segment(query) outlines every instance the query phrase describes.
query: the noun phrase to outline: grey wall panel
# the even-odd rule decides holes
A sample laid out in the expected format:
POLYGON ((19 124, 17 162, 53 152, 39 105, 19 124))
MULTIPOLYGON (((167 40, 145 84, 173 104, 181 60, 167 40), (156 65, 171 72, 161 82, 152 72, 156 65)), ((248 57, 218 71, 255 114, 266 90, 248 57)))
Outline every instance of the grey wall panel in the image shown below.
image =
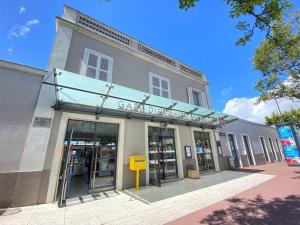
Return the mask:
POLYGON ((37 199, 37 204, 42 204, 46 203, 47 198, 47 194, 49 183, 50 174, 50 170, 44 169, 41 174, 41 178, 39 187, 39 191, 37 199))
POLYGON ((197 169, 195 155, 195 151, 193 145, 193 135, 191 131, 191 127, 187 126, 180 125, 177 127, 179 127, 180 145, 181 143, 180 149, 176 149, 176 151, 181 151, 182 158, 183 168, 184 177, 187 177, 187 166, 192 166, 196 169, 197 169), (184 147, 186 146, 190 146, 192 150, 192 158, 187 158, 186 159, 184 147))
POLYGON ((27 172, 19 173, 14 192, 13 201, 13 202, 12 206, 15 207, 31 205, 34 205, 38 203, 38 196, 39 192, 42 173, 41 171, 36 171, 34 172, 27 172))
POLYGON ((255 157, 256 165, 260 165, 268 163, 266 161, 265 155, 263 154, 255 154, 254 157, 255 157))
POLYGON ((42 81, 42 76, 32 75, 26 73, 8 69, 0 68, 0 80, 1 78, 0 87, 0 130, 0 172, 14 172, 19 170, 20 162, 22 156, 27 135, 32 119, 42 81))
POLYGON ((190 79, 185 78, 157 65, 153 64, 126 52, 93 39, 77 32, 73 32, 70 48, 65 69, 72 72, 80 73, 81 65, 83 59, 85 47, 109 56, 113 58, 112 82, 115 83, 149 93, 149 72, 169 78, 171 83, 171 94, 173 99, 188 102, 187 89, 188 86, 204 91, 206 91, 204 85, 190 79))
POLYGON ((241 157, 242 163, 244 167, 249 167, 250 165, 248 160, 248 156, 246 155, 241 155, 241 157))
POLYGON ((31 122, 32 117, 37 100, 39 92, 41 86, 42 76, 33 75, 27 74, 21 72, 0 68, 0 76, 1 80, 0 85, 0 103, 1 107, 0 114, 0 126, 6 126, 4 125, 15 126, 29 126, 31 122))
POLYGON ((220 171, 227 170, 231 169, 230 168, 229 162, 228 161, 228 157, 220 156, 219 154, 218 158, 220 169, 220 171))
POLYGON ((15 172, 19 170, 20 163, 22 155, 23 152, 27 134, 29 127, 25 126, 0 126, 0 172, 4 173, 7 172, 15 172))
POLYGON ((132 155, 145 155, 145 121, 141 120, 133 119, 126 119, 125 126, 124 144, 124 148, 123 159, 124 159, 123 163, 125 164, 129 164, 129 157, 132 155))
MULTIPOLYGON (((238 148, 241 155, 246 155, 247 153, 243 141, 242 136, 243 134, 248 135, 250 144, 252 148, 254 155, 264 155, 263 150, 259 138, 260 136, 264 137, 267 150, 270 156, 272 162, 274 161, 269 143, 268 138, 272 138, 276 151, 278 151, 276 146, 275 139, 279 139, 278 138, 277 130, 275 128, 243 120, 238 120, 225 125, 223 128, 218 131, 227 135, 225 136, 221 136, 221 143, 224 155, 230 155, 230 150, 228 144, 228 140, 227 133, 234 133, 236 138, 238 148)), ((265 161, 264 159, 259 159, 257 164, 261 163, 265 161)), ((243 165, 245 161, 245 166, 249 164, 242 158, 243 165)))
MULTIPOLYGON (((123 182, 122 180, 123 185, 123 189, 127 188, 131 188, 135 187, 135 172, 129 170, 129 157, 133 155, 145 155, 145 121, 141 120, 131 119, 126 119, 125 124, 124 146, 123 159, 123 182)), ((140 173, 140 181, 141 179, 140 186, 145 185, 146 176, 145 171, 144 171, 140 173)))
POLYGON ((61 122, 62 114, 64 112, 60 111, 55 111, 55 116, 54 114, 53 122, 52 126, 49 140, 46 153, 43 169, 46 170, 50 170, 52 166, 54 154, 55 149, 58 136, 59 127, 61 122))
POLYGON ((12 207, 14 193, 14 189, 17 181, 18 173, 0 173, 0 208, 12 207))

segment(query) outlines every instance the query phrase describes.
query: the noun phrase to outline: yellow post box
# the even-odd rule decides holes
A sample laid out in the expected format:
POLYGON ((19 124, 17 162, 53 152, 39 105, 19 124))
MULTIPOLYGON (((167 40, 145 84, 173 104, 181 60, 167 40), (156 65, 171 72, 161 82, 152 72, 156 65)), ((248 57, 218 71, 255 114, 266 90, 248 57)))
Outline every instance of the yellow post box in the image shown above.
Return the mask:
POLYGON ((145 170, 147 166, 146 156, 140 155, 129 156, 130 164, 130 170, 135 171, 136 171, 136 191, 140 190, 139 189, 139 171, 141 170, 145 170))

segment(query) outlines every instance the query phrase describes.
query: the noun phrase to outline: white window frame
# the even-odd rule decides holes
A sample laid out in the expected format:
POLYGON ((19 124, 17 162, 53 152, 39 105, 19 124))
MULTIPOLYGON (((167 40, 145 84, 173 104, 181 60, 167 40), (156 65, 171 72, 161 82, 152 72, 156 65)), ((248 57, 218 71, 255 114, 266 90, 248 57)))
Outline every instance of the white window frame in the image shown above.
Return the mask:
POLYGON ((265 149, 268 157, 268 160, 266 157, 266 162, 269 163, 271 163, 271 159, 269 153, 266 143, 265 138, 264 136, 259 136, 259 142, 261 146, 262 150, 262 153, 265 155, 263 144, 264 142, 265 149), (261 140, 262 137, 262 141, 261 140), (261 142, 263 141, 263 143, 261 142))
POLYGON ((166 91, 166 90, 162 88, 162 84, 161 80, 163 80, 167 81, 169 90, 168 89, 168 93, 169 97, 167 98, 171 99, 171 90, 170 79, 167 78, 153 73, 151 72, 149 72, 149 93, 152 94, 153 94, 153 88, 152 77, 155 77, 159 79, 160 88, 159 86, 160 92, 160 97, 164 97, 162 95, 162 90, 166 91))
POLYGON ((92 68, 96 69, 96 78, 94 78, 99 80, 99 75, 101 70, 100 67, 100 62, 101 58, 105 58, 109 60, 108 71, 107 81, 105 82, 112 82, 112 76, 113 62, 113 58, 109 56, 103 54, 99 52, 86 48, 85 47, 84 54, 81 69, 80 74, 86 76, 87 70, 88 67, 90 67, 92 66, 88 66, 88 63, 89 54, 93 54, 97 56, 98 58, 97 63, 97 67, 92 67, 92 68))
POLYGON ((280 154, 281 158, 281 160, 284 159, 284 155, 282 154, 284 154, 281 148, 281 144, 279 140, 277 139, 279 138, 275 138, 276 147, 278 150, 280 154))
MULTIPOLYGON (((249 135, 244 133, 241 134, 241 135, 244 149, 246 154, 247 154, 248 157, 251 157, 254 165, 253 166, 257 165, 256 164, 256 160, 255 159, 253 150, 249 135), (245 143, 243 138, 244 136, 246 137, 249 145, 250 151, 251 156, 248 156, 248 154, 245 143)), ((249 165, 251 166, 250 164, 250 160, 248 158, 249 165)))
POLYGON ((188 98, 189 104, 195 105, 193 96, 193 92, 197 92, 198 94, 199 99, 200 103, 200 106, 198 107, 202 107, 209 108, 208 101, 208 99, 206 91, 204 91, 191 87, 187 87, 188 98))
POLYGON ((277 153, 276 152, 275 146, 272 137, 268 137, 268 141, 272 155, 273 154, 273 150, 274 150, 275 159, 274 160, 278 161, 277 153), (273 150, 272 150, 272 146, 273 146, 273 150), (272 143, 272 146, 271 146, 271 143, 272 143), (271 140, 271 142, 270 141, 271 140))

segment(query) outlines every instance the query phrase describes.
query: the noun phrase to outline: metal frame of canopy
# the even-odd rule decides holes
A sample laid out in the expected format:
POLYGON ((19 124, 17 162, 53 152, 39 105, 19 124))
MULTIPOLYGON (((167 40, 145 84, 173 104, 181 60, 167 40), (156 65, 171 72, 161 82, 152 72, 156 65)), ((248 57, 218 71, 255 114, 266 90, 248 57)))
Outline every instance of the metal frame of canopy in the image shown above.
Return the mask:
POLYGON ((54 69, 41 83, 55 87, 56 104, 53 106, 55 110, 68 110, 84 112, 94 114, 98 120, 101 115, 142 119, 166 123, 175 123, 206 128, 215 128, 220 126, 220 119, 226 123, 232 122, 238 118, 227 114, 212 111, 212 110, 173 100, 164 98, 114 84, 86 77, 81 75, 58 69, 54 69), (127 107, 120 107, 120 102, 125 105, 128 104, 127 107), (53 75, 52 82, 46 81, 53 75), (99 87, 103 88, 100 92, 96 91, 99 87), (131 99, 125 98, 127 92, 131 99), (150 109, 154 109, 155 113, 150 113, 150 109), (158 102, 162 104, 154 104, 158 102), (145 109, 149 110, 147 113, 145 109))

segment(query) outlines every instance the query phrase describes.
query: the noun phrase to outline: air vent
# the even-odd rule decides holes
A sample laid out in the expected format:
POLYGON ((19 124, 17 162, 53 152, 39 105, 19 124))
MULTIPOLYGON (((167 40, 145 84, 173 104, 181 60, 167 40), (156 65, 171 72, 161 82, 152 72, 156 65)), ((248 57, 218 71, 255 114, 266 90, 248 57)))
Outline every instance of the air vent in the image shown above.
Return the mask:
POLYGON ((116 40, 125 44, 128 45, 130 44, 130 40, 124 36, 104 26, 103 26, 99 23, 95 22, 92 20, 82 16, 80 16, 78 22, 78 23, 86 28, 89 28, 97 33, 100 33, 105 35, 116 40))
POLYGON ((146 47, 146 46, 139 44, 138 45, 138 49, 144 53, 160 60, 170 65, 175 66, 175 61, 159 53, 152 50, 151 49, 146 47))

